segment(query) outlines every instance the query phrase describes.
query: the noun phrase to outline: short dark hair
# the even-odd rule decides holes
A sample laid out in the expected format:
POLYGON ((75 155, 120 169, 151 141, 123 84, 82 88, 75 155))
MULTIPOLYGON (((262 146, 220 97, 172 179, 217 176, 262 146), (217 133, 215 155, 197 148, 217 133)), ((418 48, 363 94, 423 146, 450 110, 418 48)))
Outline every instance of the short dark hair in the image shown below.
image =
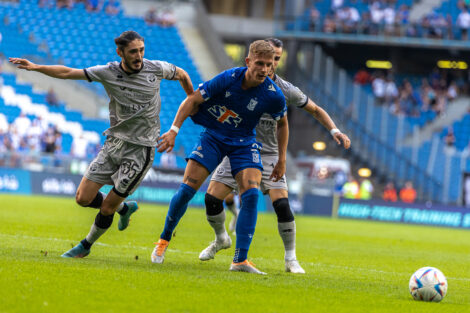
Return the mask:
POLYGON ((134 31, 125 31, 118 37, 114 39, 115 43, 120 50, 124 50, 124 48, 128 46, 129 43, 136 39, 140 40, 144 43, 144 38, 136 32, 134 31))
POLYGON ((264 40, 268 42, 277 48, 283 48, 283 44, 282 40, 278 39, 279 38, 277 38, 271 37, 267 38, 264 40))

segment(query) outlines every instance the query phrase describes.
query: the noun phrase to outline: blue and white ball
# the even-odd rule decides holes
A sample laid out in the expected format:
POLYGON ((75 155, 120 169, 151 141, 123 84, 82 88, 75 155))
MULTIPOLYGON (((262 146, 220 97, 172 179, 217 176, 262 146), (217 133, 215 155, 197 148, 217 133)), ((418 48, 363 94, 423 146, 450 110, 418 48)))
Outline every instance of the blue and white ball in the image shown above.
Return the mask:
POLYGON ((446 278, 441 271, 433 267, 423 267, 418 270, 411 276, 409 284, 409 288, 410 292, 414 299, 419 301, 436 302, 440 302, 446 295, 448 286, 446 278))

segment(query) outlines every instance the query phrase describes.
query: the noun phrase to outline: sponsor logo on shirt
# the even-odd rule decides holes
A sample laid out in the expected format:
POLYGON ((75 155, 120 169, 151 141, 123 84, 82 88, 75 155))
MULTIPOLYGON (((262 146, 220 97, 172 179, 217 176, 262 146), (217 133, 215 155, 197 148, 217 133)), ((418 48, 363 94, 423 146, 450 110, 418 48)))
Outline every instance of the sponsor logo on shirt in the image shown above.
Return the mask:
POLYGON ((273 84, 269 84, 271 85, 268 87, 268 90, 275 92, 276 92, 276 90, 273 84))
POLYGON ((216 105, 214 105, 208 109, 208 112, 216 118, 218 122, 223 123, 227 123, 228 125, 232 125, 237 128, 239 124, 242 120, 242 118, 235 112, 229 109, 224 106, 216 105))
POLYGON ((249 109, 247 110, 253 111, 258 103, 257 98, 253 98, 255 99, 251 99, 247 107, 249 109))
POLYGON ((204 158, 204 155, 201 153, 197 151, 193 151, 192 154, 194 154, 200 157, 200 158, 204 158))

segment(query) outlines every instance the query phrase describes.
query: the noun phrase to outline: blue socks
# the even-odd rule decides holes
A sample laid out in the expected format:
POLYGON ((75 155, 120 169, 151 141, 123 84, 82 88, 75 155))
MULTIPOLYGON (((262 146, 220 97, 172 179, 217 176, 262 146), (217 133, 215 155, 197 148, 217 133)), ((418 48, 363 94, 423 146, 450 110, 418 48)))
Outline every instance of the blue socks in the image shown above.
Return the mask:
POLYGON ((185 214, 189 201, 192 199, 196 192, 196 190, 186 184, 182 183, 176 193, 171 200, 168 212, 166 217, 164 229, 160 237, 165 240, 170 241, 173 232, 182 216, 185 214))
POLYGON ((251 188, 244 192, 241 196, 242 207, 241 206, 236 227, 236 244, 235 255, 233 261, 235 263, 244 262, 247 258, 248 251, 254 234, 257 218, 258 188, 251 188))

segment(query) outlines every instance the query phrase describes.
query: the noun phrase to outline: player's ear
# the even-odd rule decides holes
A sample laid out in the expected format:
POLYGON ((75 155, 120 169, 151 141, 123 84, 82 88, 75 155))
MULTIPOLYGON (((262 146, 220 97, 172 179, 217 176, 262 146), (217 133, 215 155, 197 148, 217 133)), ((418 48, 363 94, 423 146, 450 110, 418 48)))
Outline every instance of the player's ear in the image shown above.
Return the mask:
POLYGON ((250 58, 248 57, 245 58, 246 66, 249 66, 250 60, 250 58))
POLYGON ((118 55, 122 58, 123 57, 122 52, 120 48, 116 48, 116 51, 118 55))

